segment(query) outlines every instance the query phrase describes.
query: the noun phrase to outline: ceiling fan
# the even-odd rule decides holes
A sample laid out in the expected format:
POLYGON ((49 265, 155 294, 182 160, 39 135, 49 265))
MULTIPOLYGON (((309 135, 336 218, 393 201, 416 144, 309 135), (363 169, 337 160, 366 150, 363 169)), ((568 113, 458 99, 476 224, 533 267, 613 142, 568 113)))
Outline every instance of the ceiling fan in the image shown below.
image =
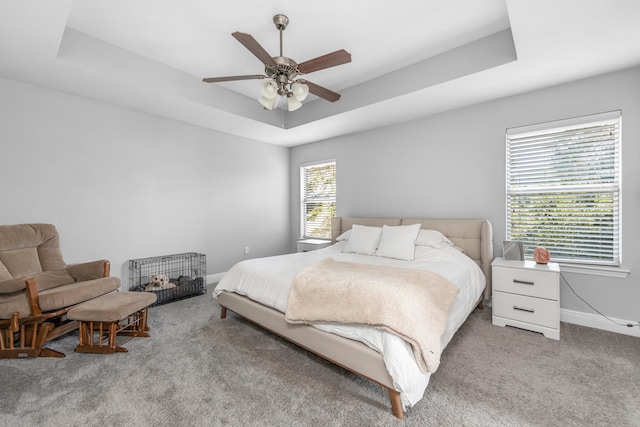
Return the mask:
POLYGON ((351 62, 351 55, 343 49, 303 62, 299 64, 290 58, 283 56, 283 32, 287 27, 289 20, 286 15, 278 14, 273 17, 273 21, 280 34, 280 55, 273 57, 249 34, 238 32, 231 33, 234 37, 261 61, 265 67, 265 75, 245 75, 222 77, 203 78, 203 82, 211 83, 242 80, 265 79, 261 86, 263 96, 258 101, 266 108, 271 110, 278 105, 279 97, 287 97, 288 111, 293 111, 301 107, 301 102, 310 93, 331 102, 339 100, 341 95, 335 92, 304 79, 295 79, 299 76, 320 70, 351 62))

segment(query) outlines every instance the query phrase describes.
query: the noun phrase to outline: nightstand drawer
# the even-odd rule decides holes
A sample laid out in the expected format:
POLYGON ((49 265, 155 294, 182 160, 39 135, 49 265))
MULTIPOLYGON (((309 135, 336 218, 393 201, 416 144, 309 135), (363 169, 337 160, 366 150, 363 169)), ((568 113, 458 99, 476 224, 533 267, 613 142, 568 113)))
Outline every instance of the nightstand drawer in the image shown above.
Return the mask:
POLYGON ((493 315, 505 318, 542 326, 557 329, 559 324, 559 307, 558 302, 545 299, 535 298, 507 293, 499 292, 493 292, 493 315))
POLYGON ((554 273, 529 269, 497 267, 493 267, 493 290, 554 300, 558 300, 558 290, 559 286, 558 279, 559 275, 554 273))

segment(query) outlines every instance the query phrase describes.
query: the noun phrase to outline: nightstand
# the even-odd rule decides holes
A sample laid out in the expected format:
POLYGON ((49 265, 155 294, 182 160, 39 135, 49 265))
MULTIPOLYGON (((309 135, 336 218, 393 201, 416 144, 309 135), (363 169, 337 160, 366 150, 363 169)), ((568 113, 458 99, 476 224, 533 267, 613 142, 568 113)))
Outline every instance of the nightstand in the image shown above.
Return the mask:
POLYGON ((509 261, 497 257, 492 263, 492 324, 500 326, 511 326, 542 333, 546 337, 558 340, 560 336, 559 303, 559 285, 560 271, 558 263, 537 264, 533 261, 509 261))
POLYGON ((331 245, 331 241, 327 240, 317 239, 301 239, 297 241, 297 252, 306 252, 315 250, 323 248, 331 245))

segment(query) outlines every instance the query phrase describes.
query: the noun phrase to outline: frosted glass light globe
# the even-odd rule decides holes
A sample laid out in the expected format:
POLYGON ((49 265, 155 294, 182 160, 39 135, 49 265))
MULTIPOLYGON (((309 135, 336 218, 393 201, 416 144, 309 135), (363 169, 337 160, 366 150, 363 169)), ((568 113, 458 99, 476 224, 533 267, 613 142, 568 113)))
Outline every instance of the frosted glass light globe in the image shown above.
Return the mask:
POLYGON ((278 88, 276 83, 272 80, 267 80, 262 83, 261 88, 261 92, 264 97, 270 99, 272 99, 276 97, 278 88))
POLYGON ((291 85, 291 90, 293 94, 298 101, 303 101, 308 95, 309 91, 309 87, 306 85, 301 83, 295 82, 291 85))
POLYGON ((288 102, 288 111, 294 111, 298 109, 302 106, 302 103, 293 95, 294 96, 290 96, 287 98, 288 102))
POLYGON ((278 97, 274 96, 273 98, 262 97, 258 100, 261 105, 265 108, 269 110, 273 110, 277 105, 278 101, 278 97))

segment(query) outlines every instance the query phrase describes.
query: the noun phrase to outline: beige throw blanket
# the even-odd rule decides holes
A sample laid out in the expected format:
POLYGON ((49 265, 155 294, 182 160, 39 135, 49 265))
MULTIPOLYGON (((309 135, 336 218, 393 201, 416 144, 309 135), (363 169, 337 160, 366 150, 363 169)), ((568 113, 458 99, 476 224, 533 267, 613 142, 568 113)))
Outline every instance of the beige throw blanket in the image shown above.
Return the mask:
POLYGON ((435 372, 440 363, 441 337, 447 326, 449 308, 459 291, 458 287, 439 274, 427 271, 395 267, 379 266, 336 261, 328 258, 302 270, 294 277, 289 293, 285 316, 287 321, 295 323, 335 322, 368 325, 386 330, 399 336, 411 344, 418 365, 423 372, 435 372))

